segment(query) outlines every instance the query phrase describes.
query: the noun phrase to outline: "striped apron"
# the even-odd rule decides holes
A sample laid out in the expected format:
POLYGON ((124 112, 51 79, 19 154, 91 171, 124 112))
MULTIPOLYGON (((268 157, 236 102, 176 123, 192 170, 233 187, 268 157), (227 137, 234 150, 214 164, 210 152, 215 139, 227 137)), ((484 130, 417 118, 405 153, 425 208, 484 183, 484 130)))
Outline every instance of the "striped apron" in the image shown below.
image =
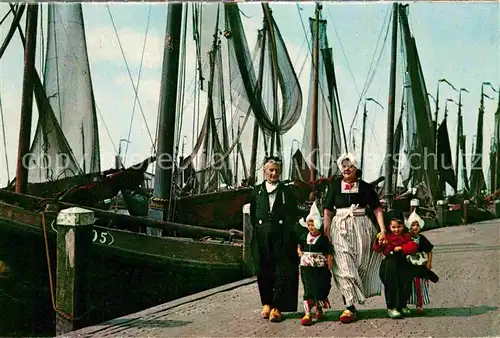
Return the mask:
POLYGON ((335 284, 343 296, 347 307, 356 304, 354 303, 364 304, 366 298, 381 295, 382 285, 379 275, 379 269, 384 255, 372 251, 372 246, 377 234, 377 230, 368 216, 366 216, 364 208, 360 208, 356 205, 351 205, 351 208, 342 208, 336 209, 336 214, 332 221, 330 232, 334 251, 333 260, 333 268, 332 272, 335 284))

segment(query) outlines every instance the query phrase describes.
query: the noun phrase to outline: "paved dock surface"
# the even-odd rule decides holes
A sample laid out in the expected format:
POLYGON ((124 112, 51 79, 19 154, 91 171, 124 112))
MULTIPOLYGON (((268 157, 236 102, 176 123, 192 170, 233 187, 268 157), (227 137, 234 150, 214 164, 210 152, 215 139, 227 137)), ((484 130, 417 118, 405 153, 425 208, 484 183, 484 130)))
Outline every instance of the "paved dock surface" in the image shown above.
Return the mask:
MULTIPOLYGON (((66 337, 275 337, 309 337, 313 336, 330 337, 361 336, 382 337, 471 337, 500 336, 500 286, 499 277, 500 255, 500 221, 496 220, 469 225, 437 229, 424 233, 434 245, 433 269, 440 277, 440 281, 430 287, 431 304, 426 307, 423 315, 394 320, 387 317, 383 296, 370 298, 365 305, 358 307, 358 321, 350 324, 341 324, 338 319, 342 309, 341 296, 334 285, 330 294, 333 309, 326 312, 328 318, 307 328, 299 325, 303 312, 287 314, 282 323, 272 323, 259 317, 261 308, 255 279, 249 279, 187 297, 143 311, 70 333, 66 337)), ((303 305, 299 301, 299 312, 303 305)))

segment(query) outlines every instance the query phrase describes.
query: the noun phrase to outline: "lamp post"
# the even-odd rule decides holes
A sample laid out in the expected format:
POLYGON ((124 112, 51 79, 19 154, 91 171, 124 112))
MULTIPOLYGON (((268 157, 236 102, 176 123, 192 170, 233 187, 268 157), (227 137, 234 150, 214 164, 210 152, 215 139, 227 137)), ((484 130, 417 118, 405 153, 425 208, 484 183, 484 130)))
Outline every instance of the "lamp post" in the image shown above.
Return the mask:
MULTIPOLYGON (((438 121, 439 103, 439 89, 440 83, 444 82, 445 83, 449 85, 453 90, 457 92, 457 90, 447 79, 443 78, 438 80, 437 87, 436 96, 434 102, 435 100, 435 118, 434 133, 436 141, 437 139, 437 129, 438 121)), ((436 152, 437 150, 437 141, 436 143, 436 152)))
POLYGON ((375 103, 383 109, 385 108, 379 103, 379 102, 372 98, 366 98, 364 104, 363 122, 362 131, 362 136, 361 153, 361 157, 360 170, 363 171, 364 157, 365 137, 366 131, 367 107, 367 101, 371 101, 375 103))

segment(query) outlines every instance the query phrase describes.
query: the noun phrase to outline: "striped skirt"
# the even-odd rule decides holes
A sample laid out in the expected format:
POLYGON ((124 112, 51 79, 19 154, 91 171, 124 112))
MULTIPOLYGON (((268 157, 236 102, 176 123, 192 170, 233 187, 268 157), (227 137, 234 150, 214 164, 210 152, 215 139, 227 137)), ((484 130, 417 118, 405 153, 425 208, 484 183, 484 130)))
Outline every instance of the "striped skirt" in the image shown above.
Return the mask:
POLYGON ((412 291, 408 303, 409 304, 420 306, 430 304, 429 293, 429 280, 423 278, 415 277, 412 282, 412 291))
POLYGON ((365 215, 365 210, 360 208, 356 209, 352 208, 343 208, 337 209, 336 215, 333 219, 330 232, 334 251, 333 258, 334 263, 332 272, 335 284, 343 295, 346 306, 354 305, 355 303, 364 304, 366 298, 381 295, 382 287, 382 283, 379 276, 379 269, 384 255, 372 251, 372 246, 377 234, 377 230, 369 217, 365 215))

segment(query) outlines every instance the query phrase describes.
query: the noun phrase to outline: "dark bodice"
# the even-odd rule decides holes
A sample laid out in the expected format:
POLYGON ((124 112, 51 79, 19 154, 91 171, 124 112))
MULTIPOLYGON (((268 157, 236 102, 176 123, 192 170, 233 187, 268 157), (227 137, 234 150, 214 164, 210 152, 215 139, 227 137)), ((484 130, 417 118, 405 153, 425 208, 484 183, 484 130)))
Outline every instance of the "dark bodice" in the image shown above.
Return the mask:
POLYGON ((419 248, 418 251, 420 252, 424 252, 428 253, 432 251, 434 246, 433 245, 425 236, 420 234, 419 237, 418 244, 419 248))
POLYGON ((336 179, 329 185, 324 204, 324 208, 332 211, 336 208, 347 208, 354 204, 359 204, 359 208, 363 208, 369 206, 370 208, 375 209, 381 206, 378 195, 372 186, 363 180, 358 180, 358 192, 342 192, 342 179, 336 179))
POLYGON ((327 254, 333 254, 333 248, 327 237, 324 235, 320 235, 320 236, 314 244, 308 244, 307 241, 307 236, 309 232, 307 231, 306 231, 301 235, 299 243, 302 250, 302 251, 307 252, 313 252, 327 254))

